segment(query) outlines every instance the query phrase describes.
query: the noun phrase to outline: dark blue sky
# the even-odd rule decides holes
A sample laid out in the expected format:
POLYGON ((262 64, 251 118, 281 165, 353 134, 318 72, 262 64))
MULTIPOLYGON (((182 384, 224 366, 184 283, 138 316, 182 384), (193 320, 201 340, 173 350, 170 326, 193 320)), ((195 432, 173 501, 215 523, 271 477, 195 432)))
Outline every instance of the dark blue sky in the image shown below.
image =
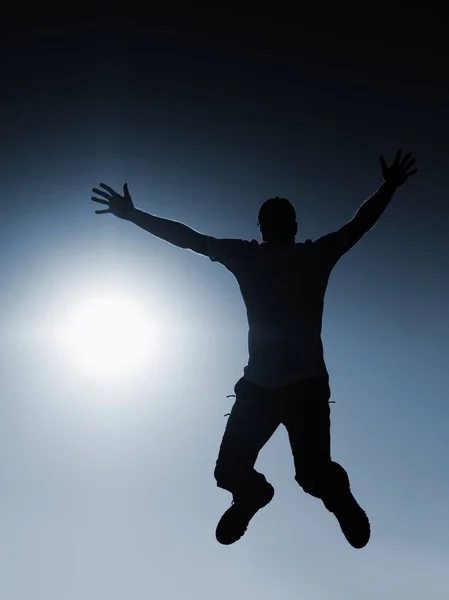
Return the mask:
POLYGON ((447 555, 447 388, 445 377, 449 352, 448 283, 448 48, 444 9, 412 3, 400 10, 365 4, 358 14, 300 7, 300 19, 268 17, 56 19, 44 17, 3 21, 0 61, 2 76, 2 219, 1 223, 3 347, 2 362, 2 480, 7 491, 0 499, 1 556, 10 574, 0 582, 1 596, 23 600, 38 593, 49 600, 64 598, 185 597, 222 599, 230 597, 289 598, 300 590, 309 598, 396 597, 442 596, 447 555), (373 541, 356 559, 320 508, 296 489, 284 432, 277 433, 260 458, 276 487, 278 500, 254 526, 254 534, 229 553, 217 547, 212 533, 228 498, 216 488, 212 473, 233 386, 246 362, 246 320, 236 285, 230 273, 199 256, 174 248, 111 216, 96 217, 89 191, 101 181, 119 189, 126 180, 138 208, 180 221, 210 235, 259 239, 256 224, 259 205, 271 195, 287 196, 298 210, 300 239, 317 237, 342 226, 381 183, 379 153, 392 160, 398 147, 415 154, 420 172, 400 189, 376 227, 338 264, 330 279, 322 334, 333 391, 333 443, 337 459, 347 467, 373 519, 373 541), (100 288, 113 279, 150 306, 160 304, 168 317, 165 363, 159 372, 150 359, 140 380, 113 393, 99 375, 92 387, 75 369, 67 371, 58 362, 59 347, 45 343, 49 323, 76 289, 87 290, 94 280, 100 288), (18 574, 30 572, 29 589, 18 574), (324 579, 321 564, 333 565, 324 579), (174 561, 181 576, 172 578, 174 561))
MULTIPOLYGON (((380 13, 352 23, 350 14, 330 15, 319 21, 306 15, 300 23, 272 23, 268 17, 247 18, 240 25, 214 22, 158 25, 157 20, 111 19, 58 23, 10 27, 3 40, 2 71, 4 80, 2 127, 5 152, 2 162, 2 186, 8 198, 8 217, 20 221, 26 212, 43 223, 60 217, 49 208, 54 192, 59 191, 58 209, 69 218, 77 204, 67 191, 122 171, 136 191, 144 172, 153 188, 137 191, 140 204, 150 199, 167 214, 203 229, 225 226, 227 235, 242 235, 242 223, 254 224, 256 207, 270 194, 289 195, 296 205, 306 238, 343 223, 379 184, 378 153, 392 157, 398 145, 415 152, 421 168, 420 177, 400 193, 373 237, 381 235, 383 257, 391 261, 400 239, 407 243, 407 263, 427 263, 444 255, 446 196, 444 190, 447 95, 446 43, 441 18, 436 9, 410 8, 402 16, 380 13), (438 241, 437 257, 424 240, 438 241), (170 206, 163 194, 174 196, 170 206), (25 192, 31 185, 34 193, 25 192)), ((118 174, 111 183, 121 185, 118 174)))

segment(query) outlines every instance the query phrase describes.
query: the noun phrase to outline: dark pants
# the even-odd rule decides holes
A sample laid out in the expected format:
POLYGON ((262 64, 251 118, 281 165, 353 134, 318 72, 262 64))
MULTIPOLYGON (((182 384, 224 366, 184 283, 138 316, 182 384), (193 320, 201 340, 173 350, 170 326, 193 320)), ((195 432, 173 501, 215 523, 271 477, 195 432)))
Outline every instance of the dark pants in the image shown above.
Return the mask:
POLYGON ((230 414, 220 448, 214 474, 218 487, 225 489, 233 494, 234 499, 255 493, 266 484, 265 476, 253 469, 259 453, 281 423, 286 427, 294 459, 295 479, 305 492, 322 500, 330 511, 333 499, 349 490, 349 481, 346 471, 338 464, 331 460, 330 441, 330 391, 328 377, 316 377, 274 390, 260 387, 242 377, 235 385, 236 400, 230 414))

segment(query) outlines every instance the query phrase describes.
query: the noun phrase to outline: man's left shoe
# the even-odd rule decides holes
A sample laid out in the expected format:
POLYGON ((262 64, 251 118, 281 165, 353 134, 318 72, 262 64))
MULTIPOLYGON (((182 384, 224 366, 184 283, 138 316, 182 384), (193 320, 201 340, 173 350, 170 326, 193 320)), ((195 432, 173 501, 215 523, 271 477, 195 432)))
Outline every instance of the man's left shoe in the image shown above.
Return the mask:
POLYGON ((359 505, 349 489, 349 492, 332 501, 327 507, 336 517, 340 525, 341 529, 347 540, 355 549, 360 549, 366 546, 370 538, 370 523, 368 517, 363 509, 359 505))

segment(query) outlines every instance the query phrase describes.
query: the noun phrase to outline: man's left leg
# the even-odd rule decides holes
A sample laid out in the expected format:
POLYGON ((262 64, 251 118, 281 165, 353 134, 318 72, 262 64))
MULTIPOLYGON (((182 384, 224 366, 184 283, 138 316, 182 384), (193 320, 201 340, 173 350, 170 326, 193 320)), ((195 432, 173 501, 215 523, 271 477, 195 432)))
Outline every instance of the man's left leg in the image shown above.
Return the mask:
POLYGON ((294 459, 296 475, 295 479, 305 492, 322 500, 326 508, 335 515, 348 542, 355 548, 362 548, 368 543, 370 536, 370 526, 368 518, 352 494, 348 475, 343 467, 331 459, 330 416, 329 400, 330 396, 329 382, 327 377, 307 379, 285 389, 283 408, 283 422, 287 429, 294 459))

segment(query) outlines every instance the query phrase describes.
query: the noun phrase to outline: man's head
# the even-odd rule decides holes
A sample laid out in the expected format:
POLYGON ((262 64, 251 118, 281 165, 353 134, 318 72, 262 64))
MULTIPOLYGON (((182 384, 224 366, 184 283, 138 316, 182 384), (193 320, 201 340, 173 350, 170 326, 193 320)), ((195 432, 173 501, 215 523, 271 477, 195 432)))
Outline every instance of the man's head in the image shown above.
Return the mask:
POLYGON ((288 199, 284 198, 275 197, 267 200, 263 203, 259 211, 258 218, 258 225, 264 242, 271 243, 294 243, 298 228, 295 209, 288 199))

